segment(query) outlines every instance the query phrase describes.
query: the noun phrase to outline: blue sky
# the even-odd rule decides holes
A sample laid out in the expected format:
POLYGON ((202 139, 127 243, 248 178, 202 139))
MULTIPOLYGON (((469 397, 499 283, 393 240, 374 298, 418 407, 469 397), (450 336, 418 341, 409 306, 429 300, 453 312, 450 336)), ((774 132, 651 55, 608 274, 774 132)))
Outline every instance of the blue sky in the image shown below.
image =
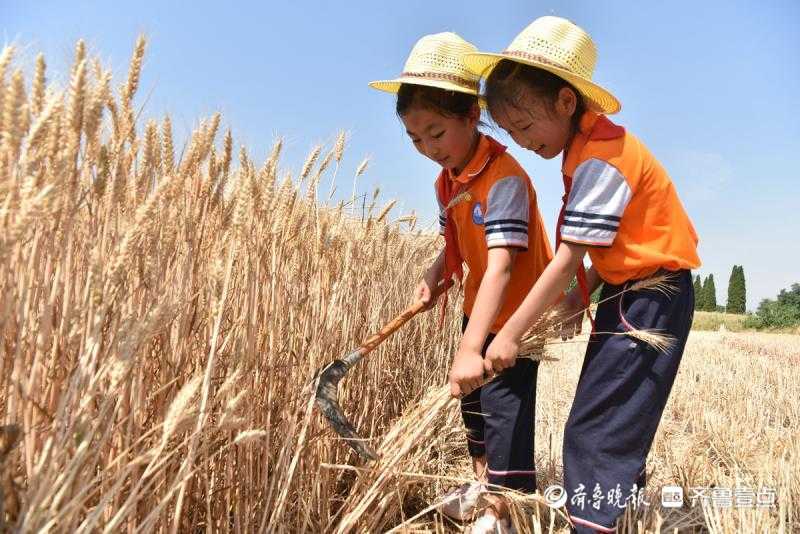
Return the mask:
MULTIPOLYGON (((724 304, 732 264, 743 264, 748 282, 748 309, 800 279, 799 221, 800 179, 795 161, 800 153, 800 126, 795 107, 800 89, 800 3, 793 0, 765 2, 590 2, 586 1, 454 2, 407 1, 401 2, 159 2, 0 1, 0 23, 4 41, 20 45, 22 61, 31 64, 39 50, 45 53, 52 79, 64 81, 76 39, 83 38, 122 81, 136 36, 145 33, 150 41, 138 100, 147 118, 171 114, 177 135, 188 133, 200 118, 221 110, 238 143, 244 143, 258 161, 264 157, 276 135, 287 139, 285 164, 297 167, 313 144, 332 141, 340 128, 351 133, 345 177, 368 154, 372 160, 361 184, 362 192, 380 186, 383 198, 396 198, 404 211, 413 209, 432 223, 435 207, 432 186, 438 167, 416 153, 395 116, 393 97, 367 88, 367 81, 398 75, 412 44, 423 34, 452 30, 484 50, 499 51, 532 20, 547 13, 567 17, 590 32, 600 52, 595 79, 614 92, 623 103, 623 111, 614 119, 639 136, 669 171, 700 236, 701 275, 714 274, 720 304, 724 304)), ((558 160, 546 161, 511 144, 510 149, 532 177, 550 236, 560 204, 561 184, 558 160)), ((338 185, 350 193, 349 177, 338 185)), ((495 135, 508 145, 511 141, 497 131, 495 135)))

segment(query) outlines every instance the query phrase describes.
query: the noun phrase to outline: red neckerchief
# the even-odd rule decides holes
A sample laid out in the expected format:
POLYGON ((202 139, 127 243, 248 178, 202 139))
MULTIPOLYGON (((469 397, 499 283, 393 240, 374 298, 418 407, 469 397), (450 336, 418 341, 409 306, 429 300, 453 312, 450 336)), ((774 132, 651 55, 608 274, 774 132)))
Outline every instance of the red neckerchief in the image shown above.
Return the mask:
MULTIPOLYGON (((480 174, 493 159, 505 152, 506 147, 487 135, 481 134, 475 154, 458 176, 453 176, 449 169, 443 169, 436 182, 437 195, 445 210, 446 220, 444 232, 445 242, 445 262, 442 281, 452 280, 454 274, 460 284, 463 277, 463 259, 458 243, 455 223, 449 213, 451 209, 450 202, 460 194, 466 190, 471 180, 480 174)), ((443 322, 448 299, 445 291, 440 322, 443 322)))
MULTIPOLYGON (((580 130, 576 135, 569 148, 569 153, 580 152, 588 141, 617 139, 625 134, 624 128, 613 123, 604 115, 600 115, 587 111, 581 119, 580 130)), ((567 204, 572 185, 572 177, 563 172, 566 166, 567 152, 565 150, 562 161, 562 175, 565 193, 562 198, 562 204, 556 229, 556 252, 561 242, 561 227, 564 221, 567 204)), ((595 329, 595 322, 590 310, 590 298, 584 265, 582 261, 578 267, 576 275, 586 313, 592 327, 592 333, 595 329)))

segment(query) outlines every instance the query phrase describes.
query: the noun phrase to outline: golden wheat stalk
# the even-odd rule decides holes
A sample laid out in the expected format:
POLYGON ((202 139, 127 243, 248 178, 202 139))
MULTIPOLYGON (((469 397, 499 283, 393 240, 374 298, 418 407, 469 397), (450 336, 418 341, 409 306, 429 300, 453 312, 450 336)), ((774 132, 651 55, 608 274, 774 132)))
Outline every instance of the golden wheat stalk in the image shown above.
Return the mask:
MULTIPOLYGON (((284 169, 279 138, 258 171, 251 156, 228 132, 220 140, 221 115, 212 115, 187 132, 175 130, 167 114, 153 128, 146 106, 133 107, 144 61, 145 39, 138 39, 120 87, 82 41, 76 44, 72 66, 46 65, 43 56, 25 53, 36 65, 16 65, 13 45, 0 52, 0 404, 4 419, 21 430, 1 459, 2 529, 17 531, 330 531, 349 525, 356 531, 451 531, 460 529, 433 512, 445 483, 471 479, 457 404, 441 386, 461 332, 456 313, 442 328, 432 313, 419 317, 381 346, 343 385, 339 398, 355 426, 373 438, 385 462, 364 470, 325 468, 353 461, 349 451, 308 407, 312 371, 353 347, 353 341, 380 327, 390 310, 405 308, 412 287, 441 245, 440 238, 414 226, 417 216, 397 219, 411 225, 386 224, 385 201, 365 193, 365 221, 349 216, 346 201, 325 207, 302 197, 295 179, 302 169, 284 169), (215 204, 213 194, 221 181, 231 196, 215 204)), ((657 506, 626 520, 620 530, 793 531, 800 485, 796 425, 796 339, 787 335, 693 333, 681 371, 647 463, 653 486, 678 482, 686 488, 702 486, 774 488, 777 504, 724 514, 706 505, 663 515, 657 506)), ((584 343, 536 344, 534 358, 559 356, 559 366, 540 366, 537 461, 542 487, 559 481, 562 463, 557 449, 584 343)), ((564 519, 537 500, 506 494, 518 532, 558 532, 570 528, 564 519)), ((327 168, 324 159, 312 168, 306 182, 315 184, 332 165, 331 191, 340 166, 346 165, 348 134, 337 131, 327 168)))
MULTIPOLYGON (((560 335, 558 331, 560 325, 586 313, 587 307, 573 313, 566 312, 557 304, 550 307, 526 333, 523 337, 520 344, 520 353, 535 350, 560 335)), ((629 292, 651 290, 660 292, 667 296, 673 295, 677 290, 674 280, 674 275, 670 273, 659 273, 653 276, 638 281, 599 301, 598 304, 611 300, 629 292)), ((652 329, 644 329, 634 328, 623 333, 613 333, 620 335, 625 335, 643 341, 662 353, 667 353, 675 341, 672 336, 652 329)))

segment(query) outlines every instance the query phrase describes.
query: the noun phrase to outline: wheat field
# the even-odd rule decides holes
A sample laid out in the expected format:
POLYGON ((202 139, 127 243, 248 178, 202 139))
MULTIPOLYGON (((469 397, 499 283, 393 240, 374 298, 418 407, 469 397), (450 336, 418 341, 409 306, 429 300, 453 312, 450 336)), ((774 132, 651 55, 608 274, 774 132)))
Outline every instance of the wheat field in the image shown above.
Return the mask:
MULTIPOLYGON (((146 42, 141 38, 135 45, 127 77, 115 86, 111 73, 78 42, 65 88, 49 82, 45 59, 39 55, 34 65, 19 65, 12 45, 0 54, 0 403, 4 418, 0 441, 0 523, 3 531, 98 532, 458 532, 463 528, 435 513, 438 495, 470 474, 457 404, 441 394, 459 331, 458 297, 451 298, 443 328, 436 312, 417 317, 350 372, 342 383, 340 399, 354 425, 383 453, 380 462, 364 465, 333 432, 312 405, 316 369, 346 353, 410 303, 411 289, 442 243, 412 215, 393 216, 393 202, 383 202, 376 190, 344 201, 331 200, 337 180, 355 184, 368 165, 364 159, 351 176, 338 175, 346 154, 347 136, 341 132, 330 146, 315 146, 300 170, 282 166, 280 139, 261 160, 236 143, 218 114, 200 121, 188 140, 173 140, 170 118, 148 119, 135 100, 146 42)), ((661 485, 769 488, 776 493, 774 506, 726 509, 707 502, 667 512, 653 493, 651 505, 625 520, 626 531, 790 532, 798 529, 800 386, 800 336, 718 332, 694 332, 649 460, 650 485, 656 492, 661 485)), ((537 464, 540 488, 559 481, 561 435, 585 344, 552 342, 546 350, 556 361, 541 363, 537 408, 537 464)), ((561 532, 569 529, 562 510, 550 509, 541 497, 508 496, 520 532, 561 532)))

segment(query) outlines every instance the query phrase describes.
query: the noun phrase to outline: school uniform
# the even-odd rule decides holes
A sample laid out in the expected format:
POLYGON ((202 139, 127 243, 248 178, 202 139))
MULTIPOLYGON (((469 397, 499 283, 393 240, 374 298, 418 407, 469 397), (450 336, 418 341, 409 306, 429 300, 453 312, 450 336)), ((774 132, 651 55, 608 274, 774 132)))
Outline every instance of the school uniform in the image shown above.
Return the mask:
POLYGON ((666 171, 638 139, 602 115, 587 111, 581 119, 580 130, 566 150, 562 168, 566 188, 565 203, 557 230, 562 242, 586 245, 589 256, 604 285, 597 314, 566 426, 563 447, 564 485, 568 495, 567 508, 577 532, 614 532, 617 518, 642 497, 646 469, 645 462, 676 375, 693 318, 694 296, 690 270, 701 265, 697 252, 698 237, 666 171), (623 334, 633 329, 655 329, 674 338, 674 344, 663 354, 648 343, 623 334), (669 273, 676 292, 668 295, 652 289, 623 292, 633 283, 659 273, 669 273))
MULTIPOLYGON (((488 136, 481 134, 475 154, 459 174, 455 175, 445 168, 435 182, 440 211, 440 232, 448 238, 446 253, 457 254, 459 268, 462 260, 469 270, 464 281, 463 326, 465 330, 488 262, 488 249, 496 247, 516 248, 517 252, 502 306, 492 326, 482 351, 484 355, 491 340, 522 302, 553 256, 538 208, 535 192, 528 176, 512 156, 506 153, 505 147, 488 136)), ((524 491, 534 491, 536 487, 534 460, 534 441, 535 393, 538 362, 520 359, 517 364, 489 383, 465 396, 461 402, 469 454, 474 457, 487 455, 489 483, 524 491)))

